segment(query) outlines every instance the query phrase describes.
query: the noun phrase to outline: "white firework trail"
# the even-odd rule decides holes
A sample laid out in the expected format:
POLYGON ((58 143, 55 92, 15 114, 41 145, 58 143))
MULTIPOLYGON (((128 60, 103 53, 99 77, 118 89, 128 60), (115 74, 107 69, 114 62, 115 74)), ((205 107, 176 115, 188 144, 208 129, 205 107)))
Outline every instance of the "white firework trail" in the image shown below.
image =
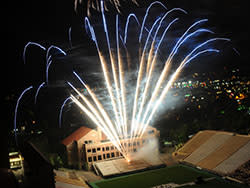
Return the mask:
MULTIPOLYGON (((131 14, 127 17, 124 32, 124 36, 119 32, 120 24, 118 15, 116 15, 115 30, 114 35, 110 35, 110 31, 106 22, 105 11, 105 3, 100 0, 100 8, 105 36, 108 49, 108 59, 100 48, 95 30, 90 21, 86 16, 85 21, 85 28, 89 30, 92 39, 96 46, 102 69, 108 97, 112 110, 105 108, 102 102, 86 83, 85 84, 75 71, 74 74, 88 93, 88 97, 81 94, 71 82, 67 83, 80 98, 79 99, 72 94, 70 98, 104 133, 107 137, 117 148, 127 160, 130 160, 128 150, 121 144, 121 140, 129 142, 142 137, 147 127, 152 121, 156 113, 170 89, 173 83, 178 77, 185 66, 194 59, 206 53, 219 53, 218 49, 208 47, 209 44, 216 41, 231 41, 226 38, 212 38, 195 45, 187 55, 183 55, 183 60, 177 62, 178 66, 170 76, 170 68, 174 61, 175 56, 180 53, 182 47, 192 38, 203 33, 214 34, 211 30, 199 27, 203 24, 207 22, 207 19, 202 19, 195 22, 185 30, 172 48, 164 64, 162 70, 156 70, 156 64, 162 63, 158 60, 160 47, 163 47, 162 42, 166 39, 167 33, 177 22, 180 18, 174 18, 167 24, 161 24, 166 22, 166 18, 172 13, 177 11, 186 14, 188 13, 180 8, 175 8, 168 11, 164 4, 158 1, 153 2, 148 7, 141 23, 135 14, 131 14), (129 43, 127 35, 131 18, 134 18, 137 23, 136 25, 139 29, 138 38, 138 49, 131 49, 139 52, 139 60, 138 64, 139 68, 136 74, 135 83, 130 85, 128 81, 129 80, 126 67, 130 67, 125 63, 130 63, 128 43, 129 43), (147 20, 151 8, 156 5, 163 7, 166 12, 162 17, 157 17, 151 26, 148 26, 147 20), (111 46, 112 39, 115 41, 115 46, 111 46), (128 87, 133 93, 128 94, 128 87), (109 36, 115 36, 114 40, 109 36), (146 39, 144 43, 142 39, 146 39), (122 50, 126 52, 122 54, 122 50)), ((120 6, 118 1, 112 0, 116 7, 120 6)), ((63 106, 66 104, 64 100, 63 106)))

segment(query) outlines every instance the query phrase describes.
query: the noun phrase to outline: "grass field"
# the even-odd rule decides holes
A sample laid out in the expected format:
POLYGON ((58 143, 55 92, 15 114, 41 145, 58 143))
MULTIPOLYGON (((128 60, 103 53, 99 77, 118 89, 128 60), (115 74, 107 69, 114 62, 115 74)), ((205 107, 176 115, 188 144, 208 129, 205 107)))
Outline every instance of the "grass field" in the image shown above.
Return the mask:
MULTIPOLYGON (((203 178, 216 177, 209 173, 196 169, 182 165, 173 166, 154 170, 152 170, 135 174, 108 179, 98 181, 90 183, 93 188, 149 188, 153 186, 170 183, 171 182, 181 184, 194 181, 197 177, 202 176, 203 178)), ((239 185, 228 184, 218 180, 219 179, 215 179, 210 182, 208 182, 202 185, 186 186, 184 188, 206 188, 210 187, 231 188, 239 188, 239 185)))

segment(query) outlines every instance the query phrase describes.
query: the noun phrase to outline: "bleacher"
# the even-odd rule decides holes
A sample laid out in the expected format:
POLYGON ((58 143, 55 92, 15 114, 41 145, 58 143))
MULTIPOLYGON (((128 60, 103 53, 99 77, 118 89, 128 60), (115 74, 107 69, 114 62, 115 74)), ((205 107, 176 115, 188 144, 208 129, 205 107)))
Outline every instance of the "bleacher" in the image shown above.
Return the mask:
POLYGON ((97 162, 93 163, 94 169, 96 172, 97 173, 104 177, 115 176, 121 174, 130 173, 147 169, 151 169, 164 165, 162 161, 160 159, 156 159, 153 161, 149 161, 141 159, 139 160, 132 160, 132 161, 128 163, 124 158, 117 158, 119 159, 115 159, 97 162))
POLYGON ((216 172, 216 173, 224 175, 232 173, 238 168, 245 163, 250 160, 250 135, 241 135, 229 132, 219 131, 205 130, 207 131, 200 131, 194 136, 181 148, 175 153, 177 159, 178 155, 182 156, 180 162, 186 163, 205 169, 216 172))

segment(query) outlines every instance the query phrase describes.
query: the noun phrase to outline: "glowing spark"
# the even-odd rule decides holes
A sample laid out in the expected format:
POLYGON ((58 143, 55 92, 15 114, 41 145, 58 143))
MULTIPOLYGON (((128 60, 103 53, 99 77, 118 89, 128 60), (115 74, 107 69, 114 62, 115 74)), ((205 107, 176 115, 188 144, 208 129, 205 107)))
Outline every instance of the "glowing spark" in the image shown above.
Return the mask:
POLYGON ((46 67, 46 82, 48 85, 48 74, 50 66, 52 62, 52 61, 51 59, 46 67))
MULTIPOLYGON (((66 52, 65 52, 60 48, 56 46, 52 45, 47 49, 46 57, 46 61, 49 57, 50 51, 53 49, 55 49, 59 51, 59 53, 61 53, 66 56, 67 55, 66 52)), ((47 60, 47 62, 48 62, 48 61, 47 60)))
POLYGON ((133 17, 136 21, 138 25, 140 25, 138 19, 135 14, 131 13, 133 14, 129 14, 128 18, 127 16, 126 26, 125 24, 124 38, 123 43, 126 44, 127 38, 128 24, 129 26, 130 18, 133 17))
POLYGON ((14 129, 15 135, 16 145, 17 143, 18 145, 16 132, 17 128, 16 124, 17 118, 18 107, 20 102, 20 101, 25 93, 26 93, 31 89, 34 87, 32 86, 29 87, 23 90, 17 101, 15 109, 14 120, 14 129))
MULTIPOLYGON (((117 69, 116 64, 115 64, 113 55, 111 51, 110 44, 109 35, 107 27, 106 20, 104 13, 103 1, 101 1, 101 10, 103 22, 105 34, 106 34, 106 40, 108 45, 109 55, 110 57, 112 70, 114 82, 115 82, 116 98, 116 99, 118 106, 119 111, 117 115, 118 116, 117 120, 119 123, 118 127, 119 126, 123 126, 124 129, 124 120, 122 115, 121 99, 119 91, 120 88, 119 87, 117 75, 117 69)), ((122 130, 125 131, 125 129, 122 130)))
POLYGON ((145 22, 147 18, 148 14, 150 10, 153 5, 158 4, 165 8, 167 10, 166 6, 161 3, 162 2, 156 1, 152 3, 151 3, 147 9, 145 15, 143 19, 142 26, 140 32, 139 38, 139 42, 141 42, 143 30, 144 28, 145 22))
POLYGON ((23 61, 25 65, 26 61, 26 58, 25 57, 26 51, 28 46, 33 45, 37 46, 43 50, 44 50, 45 52, 46 48, 38 43, 34 42, 29 42, 25 45, 23 53, 23 61))
POLYGON ((45 82, 41 83, 43 84, 40 84, 36 92, 35 97, 34 103, 36 104, 38 95, 40 90, 45 84, 45 82))
POLYGON ((154 114, 158 108, 164 98, 169 90, 170 87, 173 83, 184 66, 192 60, 202 54, 208 52, 219 52, 219 50, 213 49, 209 49, 202 51, 197 53, 197 54, 193 56, 189 59, 188 58, 190 57, 191 53, 185 58, 175 72, 171 77, 166 86, 163 90, 162 95, 161 93, 160 97, 154 106, 152 111, 148 118, 145 125, 143 126, 141 131, 139 133, 141 138, 146 129, 146 125, 150 122, 154 114))
POLYGON ((138 126, 133 125, 135 124, 135 115, 137 111, 137 105, 138 105, 137 103, 138 99, 139 91, 141 84, 140 85, 143 76, 144 66, 145 60, 144 62, 146 48, 149 40, 149 36, 150 37, 153 30, 156 25, 161 18, 160 18, 156 19, 156 20, 152 26, 150 30, 144 46, 144 47, 140 64, 140 66, 137 79, 137 85, 135 93, 134 104, 133 110, 132 123, 131 135, 133 135, 134 128, 136 133, 138 126))
POLYGON ((59 116, 59 126, 61 129, 62 121, 62 115, 63 109, 65 105, 68 101, 72 99, 73 98, 69 97, 65 99, 60 109, 59 116))
POLYGON ((69 40, 70 48, 72 48, 72 37, 71 32, 72 34, 72 30, 71 26, 68 30, 68 36, 69 40))

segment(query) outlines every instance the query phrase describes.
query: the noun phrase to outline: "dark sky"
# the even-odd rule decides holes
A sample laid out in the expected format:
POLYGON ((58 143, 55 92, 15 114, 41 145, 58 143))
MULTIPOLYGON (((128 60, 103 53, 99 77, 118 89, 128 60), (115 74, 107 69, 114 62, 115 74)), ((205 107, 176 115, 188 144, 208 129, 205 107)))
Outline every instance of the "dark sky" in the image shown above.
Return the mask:
MULTIPOLYGON (((3 63, 5 66, 5 73, 8 73, 8 78, 4 73, 4 83, 5 91, 4 96, 9 95, 12 93, 19 95, 22 90, 30 84, 30 79, 33 79, 37 73, 33 71, 34 69, 45 68, 41 66, 44 60, 38 51, 34 52, 35 56, 38 56, 34 62, 30 62, 31 66, 23 65, 22 56, 23 49, 26 43, 30 41, 39 42, 47 47, 52 44, 57 45, 63 48, 68 45, 68 29, 71 25, 75 26, 79 25, 81 19, 74 11, 74 0, 26 0, 24 1, 8 1, 8 14, 6 15, 7 23, 7 46, 8 52, 7 57, 7 61, 3 63)), ((196 17, 203 18, 209 18, 210 22, 210 25, 214 26, 219 33, 223 36, 231 38, 233 46, 239 51, 241 55, 235 64, 245 70, 249 70, 250 65, 248 60, 250 56, 248 51, 249 35, 249 20, 248 22, 249 12, 247 7, 246 1, 220 0, 168 0, 165 4, 170 8, 178 7, 183 8, 196 17)), ((89 45, 86 36, 83 36, 82 41, 87 41, 86 47, 89 45)))
MULTIPOLYGON (((10 76, 16 75, 19 80, 13 80, 22 86, 22 80, 21 78, 23 69, 25 69, 22 62, 22 51, 25 44, 29 41, 41 42, 43 44, 57 44, 62 47, 67 41, 67 32, 69 27, 77 23, 79 19, 74 12, 73 8, 74 4, 74 0, 56 0, 50 1, 46 0, 40 1, 41 0, 35 1, 28 0, 24 1, 9 1, 8 9, 9 14, 7 15, 8 47, 8 55, 7 70, 11 72, 10 76)), ((214 0, 170 0, 165 2, 169 8, 178 7, 185 8, 188 12, 203 18, 208 17, 217 30, 225 36, 231 38, 234 46, 241 54, 242 61, 239 62, 245 66, 249 66, 249 63, 244 62, 249 58, 247 46, 249 39, 249 23, 247 19, 249 15, 245 1, 240 1, 224 0, 220 1, 214 0)), ((11 83, 10 90, 13 85, 17 83, 11 83)))

